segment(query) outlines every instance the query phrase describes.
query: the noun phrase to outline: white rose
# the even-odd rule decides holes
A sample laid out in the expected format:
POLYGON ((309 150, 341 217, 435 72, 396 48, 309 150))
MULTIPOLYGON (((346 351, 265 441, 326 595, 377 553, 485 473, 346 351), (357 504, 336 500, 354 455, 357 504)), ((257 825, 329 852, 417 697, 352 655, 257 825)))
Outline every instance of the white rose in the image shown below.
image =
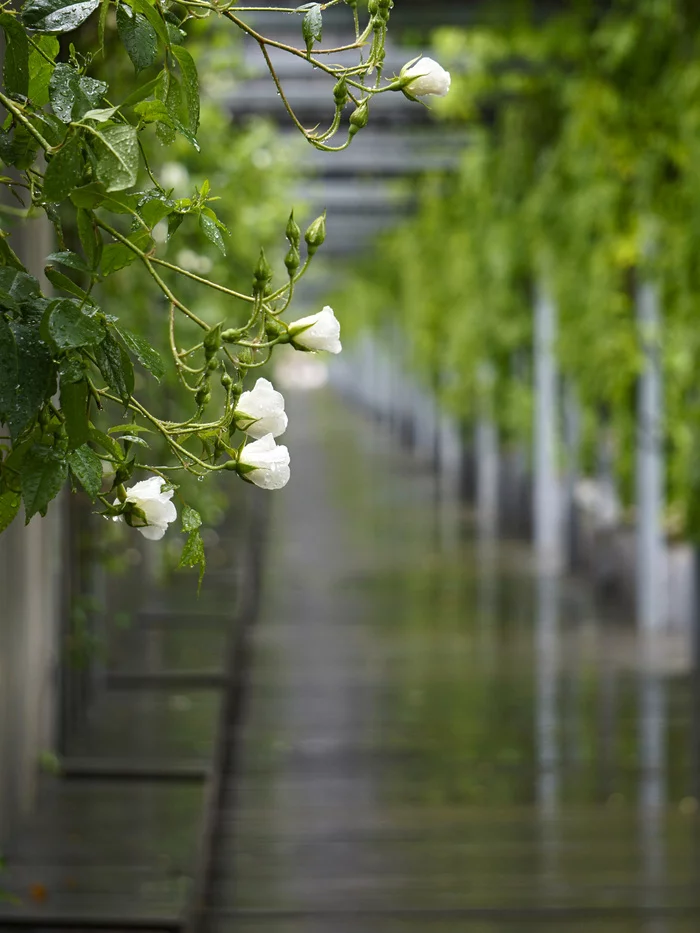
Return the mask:
MULTIPOLYGON (((170 501, 175 490, 161 491, 165 481, 160 477, 154 476, 137 483, 127 490, 126 502, 132 504, 141 510, 145 517, 147 524, 143 526, 137 526, 139 531, 149 540, 160 540, 165 534, 168 524, 176 520, 177 512, 175 505, 170 501)), ((114 521, 124 521, 123 516, 116 516, 114 521)), ((116 500, 115 505, 120 503, 116 500)))
POLYGON ((322 311, 295 321, 289 325, 292 345, 299 349, 315 351, 325 351, 335 354, 341 353, 342 347, 340 339, 340 326, 331 307, 325 306, 322 311))
POLYGON ((283 395, 274 389, 271 383, 265 378, 259 378, 253 389, 242 393, 236 407, 234 415, 237 426, 251 436, 258 439, 268 434, 276 437, 285 432, 288 423, 288 419, 284 409, 285 403, 283 395))
POLYGON ((412 97, 431 96, 445 97, 450 90, 451 80, 450 73, 444 69, 441 65, 429 57, 421 58, 414 63, 409 63, 403 67, 399 76, 404 79, 411 79, 409 83, 405 83, 404 90, 412 97))
POLYGON ((242 468, 241 475, 261 488, 270 490, 281 489, 288 483, 290 476, 289 464, 290 460, 287 446, 277 446, 271 433, 251 443, 247 443, 241 452, 238 463, 242 468))

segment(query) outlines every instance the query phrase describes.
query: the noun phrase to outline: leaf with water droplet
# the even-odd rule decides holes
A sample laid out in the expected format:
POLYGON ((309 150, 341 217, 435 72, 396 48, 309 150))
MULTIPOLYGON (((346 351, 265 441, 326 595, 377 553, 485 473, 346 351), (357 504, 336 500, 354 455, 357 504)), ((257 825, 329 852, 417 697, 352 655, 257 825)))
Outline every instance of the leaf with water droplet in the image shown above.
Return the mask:
POLYGON ((22 20, 27 27, 38 32, 60 34, 73 30, 86 20, 99 6, 99 0, 78 0, 78 2, 66 2, 66 0, 29 0, 22 9, 22 20))
POLYGON ((49 83, 49 95, 52 108, 56 116, 64 123, 68 123, 81 117, 99 104, 108 89, 108 85, 104 82, 82 75, 73 67, 65 63, 58 63, 55 68, 49 83))
POLYGON ((0 423, 5 423, 12 407, 17 385, 18 375, 17 350, 14 335, 4 316, 0 312, 0 423))
POLYGON ((23 499, 25 506, 25 523, 29 523, 30 519, 37 512, 45 516, 49 502, 58 494, 67 476, 67 464, 54 448, 50 448, 42 445, 34 445, 28 452, 23 462, 21 481, 23 499))
POLYGON ((117 10, 116 19, 119 36, 137 72, 149 67, 155 62, 158 49, 158 39, 156 31, 143 14, 134 12, 129 5, 121 3, 117 10))
POLYGON ((98 179, 103 183, 108 191, 118 191, 133 186, 136 182, 138 173, 139 157, 138 141, 136 129, 129 125, 114 125, 103 128, 96 129, 94 146, 98 159, 96 170, 98 179))
POLYGON ((46 314, 48 333, 58 349, 67 349, 98 344, 105 339, 107 333, 105 327, 99 319, 88 314, 86 308, 81 307, 79 303, 71 299, 60 299, 50 304, 46 314))
POLYGON ((3 76, 6 88, 10 94, 27 96, 29 85, 29 45, 26 33, 17 17, 3 11, 0 15, 0 25, 3 29, 5 34, 5 48, 3 68, 3 76))

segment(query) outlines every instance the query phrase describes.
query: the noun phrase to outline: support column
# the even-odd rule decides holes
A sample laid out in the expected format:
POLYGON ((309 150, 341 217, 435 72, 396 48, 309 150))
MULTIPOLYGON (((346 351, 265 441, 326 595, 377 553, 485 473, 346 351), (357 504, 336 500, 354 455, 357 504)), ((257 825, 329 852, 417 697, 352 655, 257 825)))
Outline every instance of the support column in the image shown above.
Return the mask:
POLYGON ((535 380, 534 469, 534 540, 538 568, 544 572, 558 572, 561 568, 561 523, 556 444, 557 438, 557 371, 554 349, 556 337, 556 308, 550 297, 540 288, 535 300, 534 354, 535 380))
POLYGON ((637 522, 636 557, 636 586, 637 620, 644 630, 657 629, 666 623, 665 575, 665 547, 662 528, 663 493, 662 426, 662 368, 660 356, 660 338, 661 318, 658 288, 654 283, 642 282, 637 290, 637 320, 643 356, 643 365, 638 384, 636 472, 637 522))
POLYGON ((491 363, 482 363, 479 368, 478 377, 479 394, 478 407, 479 411, 475 434, 476 458, 476 486, 477 520, 480 536, 495 538, 498 529, 499 509, 498 495, 499 487, 499 465, 498 430, 494 420, 493 401, 494 372, 491 363))

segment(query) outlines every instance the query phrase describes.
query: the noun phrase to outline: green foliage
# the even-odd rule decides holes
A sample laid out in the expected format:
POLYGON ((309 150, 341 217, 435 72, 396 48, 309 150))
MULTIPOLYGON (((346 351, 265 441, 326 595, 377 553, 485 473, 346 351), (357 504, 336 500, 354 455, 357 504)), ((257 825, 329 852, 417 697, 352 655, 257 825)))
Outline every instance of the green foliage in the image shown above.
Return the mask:
POLYGON ((603 8, 570 0, 559 12, 535 23, 516 2, 504 2, 481 27, 439 33, 436 47, 443 63, 455 62, 453 88, 440 110, 447 118, 470 125, 469 142, 453 174, 421 181, 418 217, 383 239, 373 261, 335 303, 350 308, 362 324, 408 332, 415 360, 432 386, 438 384, 446 404, 466 420, 474 417, 483 389, 477 376, 485 360, 495 368, 491 405, 507 437, 529 434, 533 295, 543 284, 556 299, 560 315, 559 363, 582 403, 587 465, 593 468, 601 420, 616 438, 616 467, 626 501, 632 500, 636 386, 641 360, 641 338, 634 314, 638 285, 649 277, 660 284, 664 319, 661 346, 665 374, 666 450, 668 461, 669 529, 698 536, 696 457, 700 404, 696 383, 700 352, 697 310, 700 299, 700 185, 695 167, 700 155, 700 7, 682 0, 615 0, 603 8))
MULTIPOLYGON (((46 295, 11 247, 12 228, 0 232, 0 531, 14 519, 23 500, 26 520, 45 511, 65 483, 81 487, 111 517, 125 514, 125 482, 144 469, 169 480, 172 470, 185 475, 177 496, 190 495, 187 476, 197 480, 235 466, 245 438, 237 436, 233 414, 247 374, 266 363, 276 345, 290 341, 283 317, 312 252, 262 293, 251 278, 259 249, 280 240, 289 209, 279 188, 251 165, 268 157, 285 174, 267 128, 256 122, 248 129, 232 128, 224 110, 201 96, 200 71, 219 56, 230 81, 232 42, 224 27, 250 38, 266 52, 270 42, 246 23, 243 10, 198 0, 154 4, 148 0, 27 0, 19 12, 6 8, 0 14, 6 49, 0 103, 7 115, 0 129, 0 157, 9 170, 0 180, 12 197, 12 207, 0 208, 0 215, 27 225, 43 213, 55 231, 55 251, 45 258, 44 272, 53 291, 46 295), (191 180, 186 191, 163 177, 174 164, 191 180), (223 344, 221 331, 237 335, 223 344)), ((376 88, 376 67, 381 63, 388 10, 383 6, 381 29, 371 13, 364 29, 348 10, 349 51, 356 50, 360 64, 338 66, 310 54, 322 37, 322 6, 310 3, 298 10, 304 46, 282 46, 288 54, 306 61, 328 80, 330 127, 307 131, 287 103, 291 119, 309 143, 323 150, 346 148, 328 143, 342 128, 344 104, 333 92, 340 80, 359 101, 368 104, 378 90, 392 90, 391 82, 376 88), (374 34, 370 52, 359 51, 374 34)), ((204 567, 203 545, 194 510, 186 510, 183 565, 204 567)), ((280 79, 267 56, 272 81, 280 88, 280 79)))

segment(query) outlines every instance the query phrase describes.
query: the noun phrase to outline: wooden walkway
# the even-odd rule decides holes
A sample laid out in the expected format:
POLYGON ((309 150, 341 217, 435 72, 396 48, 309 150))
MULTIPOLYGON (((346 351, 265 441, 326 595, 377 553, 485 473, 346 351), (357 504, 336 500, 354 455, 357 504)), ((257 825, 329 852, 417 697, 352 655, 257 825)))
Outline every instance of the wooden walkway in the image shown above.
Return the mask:
POLYGON ((146 587, 146 602, 125 627, 114 623, 122 609, 143 596, 144 568, 132 577, 117 576, 107 584, 111 613, 104 642, 95 648, 104 668, 96 667, 95 698, 79 728, 68 738, 59 774, 42 776, 38 808, 7 857, 6 869, 0 874, 0 930, 181 930, 192 914, 211 847, 211 814, 220 768, 220 738, 225 732, 223 717, 228 715, 228 698, 238 677, 238 646, 252 609, 249 597, 257 592, 253 561, 245 563, 243 545, 250 536, 250 509, 236 507, 234 519, 218 529, 221 567, 208 576, 200 599, 196 598, 196 575, 176 575, 157 587, 146 587))
POLYGON ((244 723, 230 736, 237 772, 227 777, 218 824, 216 855, 200 929, 209 933, 490 933, 565 930, 569 933, 696 933, 700 926, 698 827, 689 753, 692 730, 691 672, 667 650, 659 654, 657 670, 639 673, 633 627, 624 619, 602 619, 580 588, 533 579, 525 548, 514 544, 495 550, 477 543, 458 502, 440 497, 434 472, 411 461, 386 431, 324 394, 291 402, 289 439, 293 465, 292 482, 275 498, 260 619, 254 630, 244 723))
POLYGON ((63 778, 46 778, 39 812, 12 855, 1 886, 22 900, 2 907, 0 930, 182 930, 187 933, 527 933, 696 933, 700 926, 700 849, 698 845, 697 682, 682 646, 670 637, 643 669, 633 627, 627 618, 603 617, 579 584, 535 580, 523 545, 475 541, 469 516, 427 465, 420 465, 380 426, 325 392, 288 399, 293 475, 288 488, 264 499, 272 508, 258 613, 256 577, 237 587, 233 563, 209 579, 199 603, 179 584, 165 588, 134 624, 111 642, 101 704, 68 749, 63 778), (234 613, 235 591, 253 597, 234 613))

